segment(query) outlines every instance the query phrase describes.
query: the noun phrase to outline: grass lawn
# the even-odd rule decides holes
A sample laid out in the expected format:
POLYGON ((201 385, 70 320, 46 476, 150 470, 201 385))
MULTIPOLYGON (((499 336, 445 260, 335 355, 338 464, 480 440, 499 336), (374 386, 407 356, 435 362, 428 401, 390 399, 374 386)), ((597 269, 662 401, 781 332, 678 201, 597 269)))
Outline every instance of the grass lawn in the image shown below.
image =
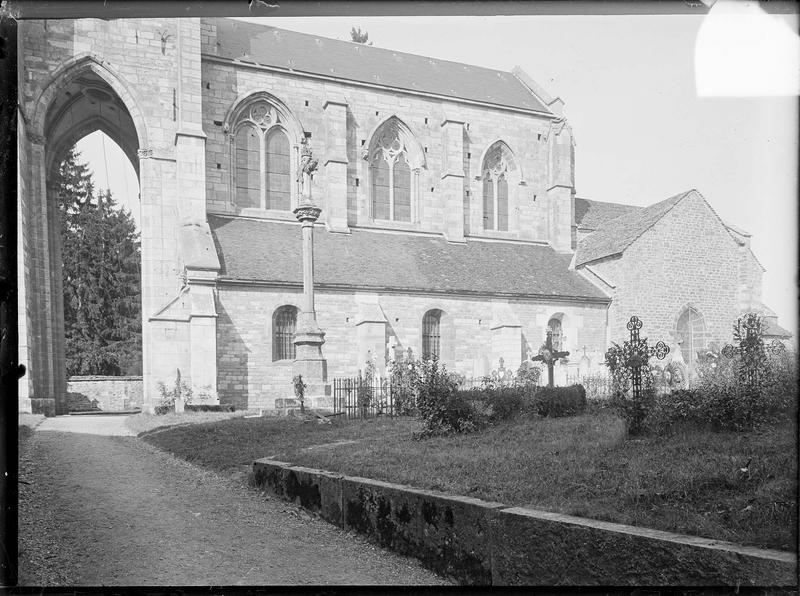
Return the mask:
POLYGON ((174 412, 162 415, 156 415, 144 413, 128 416, 125 421, 125 426, 137 434, 148 432, 166 427, 170 427, 193 424, 216 422, 246 415, 249 412, 243 411, 235 412, 186 412, 178 414, 174 412))
POLYGON ((607 410, 575 417, 555 419, 525 419, 495 426, 481 432, 416 441, 411 436, 420 426, 412 419, 377 420, 318 425, 289 418, 236 418, 212 423, 178 427, 146 436, 145 440, 185 459, 219 471, 238 469, 258 458, 267 457, 318 468, 517 505, 783 550, 796 550, 797 506, 797 431, 794 422, 747 433, 715 433, 687 430, 669 437, 623 440, 623 423, 607 410), (739 471, 750 460, 749 475, 739 471))

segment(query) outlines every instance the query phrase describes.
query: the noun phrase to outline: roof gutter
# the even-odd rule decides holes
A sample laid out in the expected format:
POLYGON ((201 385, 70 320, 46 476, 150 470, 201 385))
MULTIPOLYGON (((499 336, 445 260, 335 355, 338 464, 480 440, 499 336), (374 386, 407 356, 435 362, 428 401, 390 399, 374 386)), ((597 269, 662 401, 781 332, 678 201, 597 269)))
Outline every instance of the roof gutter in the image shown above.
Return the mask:
MULTIPOLYGON (((611 302, 611 298, 605 297, 583 297, 558 295, 524 294, 505 292, 485 292, 465 290, 440 290, 425 288, 420 289, 346 284, 336 284, 315 282, 315 288, 323 290, 340 291, 350 291, 354 290, 400 294, 429 295, 433 294, 440 295, 491 298, 517 298, 576 303, 607 304, 611 302)), ((304 285, 300 282, 236 279, 220 277, 217 281, 217 287, 226 286, 248 286, 301 289, 304 285)))

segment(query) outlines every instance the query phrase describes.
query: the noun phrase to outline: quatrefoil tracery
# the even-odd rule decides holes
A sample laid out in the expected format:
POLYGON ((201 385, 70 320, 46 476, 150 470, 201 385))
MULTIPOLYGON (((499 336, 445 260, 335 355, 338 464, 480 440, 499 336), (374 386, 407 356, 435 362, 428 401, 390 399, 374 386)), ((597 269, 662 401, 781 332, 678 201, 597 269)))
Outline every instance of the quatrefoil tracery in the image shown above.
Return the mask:
POLYGON ((373 155, 373 161, 382 158, 390 164, 395 162, 400 154, 406 153, 406 149, 404 144, 397 133, 386 132, 378 139, 378 146, 373 155))
POLYGON ((278 114, 274 107, 265 102, 258 102, 251 106, 248 115, 248 119, 263 129, 267 128, 273 124, 279 122, 278 114))

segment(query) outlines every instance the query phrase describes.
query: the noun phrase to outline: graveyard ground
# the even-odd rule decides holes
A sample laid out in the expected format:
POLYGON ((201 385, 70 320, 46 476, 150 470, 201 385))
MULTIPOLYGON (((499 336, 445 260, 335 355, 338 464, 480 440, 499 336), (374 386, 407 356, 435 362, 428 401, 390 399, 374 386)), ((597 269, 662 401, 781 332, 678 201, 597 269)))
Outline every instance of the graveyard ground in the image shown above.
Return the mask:
POLYGON ((216 471, 244 473, 254 459, 266 457, 327 470, 523 506, 789 551, 796 550, 797 506, 797 466, 796 423, 788 423, 749 432, 711 432, 689 428, 669 436, 625 440, 622 421, 606 409, 570 418, 519 420, 469 434, 414 440, 419 423, 409 418, 356 421, 319 425, 290 418, 239 418, 162 429, 142 436, 147 442, 191 462, 216 471))

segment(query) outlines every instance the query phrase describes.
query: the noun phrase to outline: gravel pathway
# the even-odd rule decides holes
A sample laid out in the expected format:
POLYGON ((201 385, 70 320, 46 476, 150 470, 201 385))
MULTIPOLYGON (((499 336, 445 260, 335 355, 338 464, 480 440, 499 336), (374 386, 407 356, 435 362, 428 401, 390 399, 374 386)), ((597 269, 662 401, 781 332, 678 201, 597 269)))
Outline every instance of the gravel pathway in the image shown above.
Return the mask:
POLYGON ((19 581, 21 585, 133 585, 442 584, 447 582, 421 567, 415 560, 394 555, 309 515, 302 510, 271 499, 245 485, 243 477, 227 478, 202 470, 123 433, 124 417, 58 417, 44 421, 20 450, 19 557, 19 581))

